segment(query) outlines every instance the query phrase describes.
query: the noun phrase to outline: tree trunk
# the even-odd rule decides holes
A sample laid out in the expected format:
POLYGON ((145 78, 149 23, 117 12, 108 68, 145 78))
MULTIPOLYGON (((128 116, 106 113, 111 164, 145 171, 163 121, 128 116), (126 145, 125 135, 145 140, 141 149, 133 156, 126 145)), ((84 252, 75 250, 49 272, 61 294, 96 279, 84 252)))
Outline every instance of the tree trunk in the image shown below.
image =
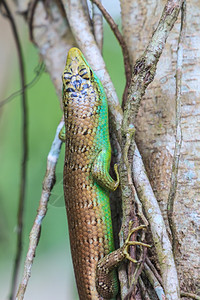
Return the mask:
MULTIPOLYGON (((181 91, 181 100, 182 104, 181 109, 182 144, 178 176, 178 183, 175 201, 174 214, 174 219, 176 227, 178 240, 178 248, 175 249, 175 258, 180 282, 181 290, 184 291, 197 293, 199 286, 199 263, 200 251, 198 242, 198 238, 200 221, 198 216, 200 195, 200 187, 199 183, 200 173, 200 140, 199 136, 200 124, 200 110, 199 91, 200 43, 199 35, 200 25, 199 21, 200 9, 200 2, 195 0, 188 2, 186 12, 186 32, 183 49, 183 73, 181 91)), ((178 41, 180 30, 180 16, 171 33, 159 62, 155 78, 153 82, 148 88, 142 103, 138 114, 136 128, 136 139, 143 158, 152 187, 158 200, 165 220, 167 225, 167 203, 170 187, 171 174, 175 143, 175 135, 176 131, 175 124, 176 72, 177 50, 178 41)), ((122 14, 122 21, 123 31, 131 56, 133 64, 144 51, 150 39, 160 17, 165 1, 129 1, 121 0, 122 14)))

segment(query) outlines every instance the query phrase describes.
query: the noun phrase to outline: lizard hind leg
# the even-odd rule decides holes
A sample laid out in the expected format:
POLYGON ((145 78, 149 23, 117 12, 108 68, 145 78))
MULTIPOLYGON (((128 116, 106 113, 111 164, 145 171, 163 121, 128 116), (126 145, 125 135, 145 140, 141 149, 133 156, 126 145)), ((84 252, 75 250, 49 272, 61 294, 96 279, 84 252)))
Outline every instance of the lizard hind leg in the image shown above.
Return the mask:
POLYGON ((146 247, 151 247, 151 246, 142 242, 134 241, 130 241, 130 239, 133 233, 141 229, 145 229, 147 227, 144 225, 142 225, 129 230, 129 233, 127 238, 123 246, 120 248, 110 253, 98 261, 96 269, 96 288, 99 294, 105 299, 110 299, 116 296, 118 289, 117 277, 114 269, 125 259, 127 259, 134 263, 137 263, 138 261, 132 258, 128 252, 129 246, 134 245, 138 245, 146 247))
POLYGON ((119 249, 114 251, 110 253, 103 258, 99 260, 97 264, 96 271, 96 288, 100 296, 101 296, 105 299, 114 299, 118 292, 118 281, 117 277, 116 270, 114 270, 119 262, 123 259, 123 254, 124 253, 120 252, 121 248, 119 249))

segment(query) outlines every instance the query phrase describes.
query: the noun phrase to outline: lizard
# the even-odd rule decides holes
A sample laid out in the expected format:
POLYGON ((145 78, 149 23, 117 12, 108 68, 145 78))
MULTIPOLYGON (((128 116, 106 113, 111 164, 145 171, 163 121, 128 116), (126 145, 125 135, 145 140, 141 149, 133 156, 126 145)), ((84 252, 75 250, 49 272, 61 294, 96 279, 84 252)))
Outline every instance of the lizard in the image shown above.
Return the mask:
POLYGON ((109 192, 116 190, 119 185, 119 175, 117 169, 117 165, 114 165, 116 180, 111 177, 109 173, 111 154, 111 149, 109 136, 108 117, 108 107, 106 95, 103 87, 100 81, 92 69, 89 65, 81 51, 77 48, 71 48, 68 53, 66 64, 62 77, 63 83, 63 105, 65 125, 60 133, 60 138, 65 144, 65 155, 63 179, 64 195, 66 207, 71 249, 72 257, 79 298, 83 300, 114 299, 118 291, 118 281, 116 271, 116 267, 125 257, 134 262, 137 262, 129 256, 128 246, 137 244, 148 245, 138 242, 130 241, 130 237, 134 231, 144 228, 146 226, 141 226, 130 231, 127 239, 122 247, 115 251, 114 245, 112 223, 109 199, 109 192))

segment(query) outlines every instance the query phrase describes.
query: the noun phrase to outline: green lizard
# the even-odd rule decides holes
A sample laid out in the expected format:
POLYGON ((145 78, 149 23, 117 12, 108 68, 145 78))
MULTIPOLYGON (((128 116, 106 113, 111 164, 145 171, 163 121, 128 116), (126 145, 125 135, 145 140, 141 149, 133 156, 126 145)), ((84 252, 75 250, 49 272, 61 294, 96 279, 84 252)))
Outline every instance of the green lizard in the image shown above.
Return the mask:
POLYGON ((64 168, 64 193, 68 220, 71 250, 77 286, 80 299, 86 300, 109 299, 114 298, 118 291, 118 282, 115 268, 125 257, 135 262, 128 254, 128 247, 139 242, 129 242, 131 234, 135 231, 144 227, 143 225, 131 231, 123 247, 114 251, 114 246, 109 198, 109 191, 115 191, 119 184, 119 178, 116 164, 114 167, 117 179, 115 182, 109 174, 110 161, 111 157, 111 149, 109 137, 108 120, 108 112, 107 99, 102 84, 89 65, 80 50, 76 48, 71 48, 68 54, 66 65, 63 75, 63 106, 64 110, 65 126, 60 134, 60 138, 64 141, 66 146, 64 168))

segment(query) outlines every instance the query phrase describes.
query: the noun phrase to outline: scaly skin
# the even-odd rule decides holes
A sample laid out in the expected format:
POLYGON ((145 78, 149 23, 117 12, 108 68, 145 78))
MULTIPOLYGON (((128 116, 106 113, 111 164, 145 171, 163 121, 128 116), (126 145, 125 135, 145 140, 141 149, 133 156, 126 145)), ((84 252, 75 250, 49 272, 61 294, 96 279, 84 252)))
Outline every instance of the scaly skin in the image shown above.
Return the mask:
MULTIPOLYGON (((71 249, 72 256, 76 280, 80 299, 86 300, 104 299, 97 293, 95 280, 96 274, 96 266, 98 261, 114 250, 114 246, 109 198, 109 191, 116 189, 119 183, 119 179, 115 182, 109 174, 111 151, 108 127, 108 112, 106 96, 101 83, 86 61, 81 51, 76 48, 71 48, 68 54, 66 65, 63 75, 63 101, 65 121, 65 141, 66 145, 64 169, 64 191, 68 220, 71 249)), ((108 299, 113 298, 116 294, 118 290, 117 278, 114 269, 107 277, 107 283, 105 287, 103 285, 101 292, 102 296, 108 299)))
POLYGON ((116 166, 114 167, 118 181, 114 181, 109 174, 111 154, 108 125, 108 112, 107 101, 105 93, 101 83, 88 64, 80 50, 76 48, 71 48, 68 54, 66 65, 63 75, 63 101, 65 124, 64 129, 60 134, 60 138, 65 142, 66 148, 65 152, 64 175, 63 181, 71 248, 72 257, 79 296, 81 300, 111 299, 115 297, 118 291, 118 283, 115 268, 125 257, 134 263, 138 261, 131 258, 128 253, 128 247, 131 245, 140 245, 149 247, 150 246, 136 241, 129 241, 132 233, 145 227, 142 225, 130 231, 127 239, 122 247, 114 251, 114 246, 109 198, 109 191, 113 191, 119 186, 119 178, 116 166))

